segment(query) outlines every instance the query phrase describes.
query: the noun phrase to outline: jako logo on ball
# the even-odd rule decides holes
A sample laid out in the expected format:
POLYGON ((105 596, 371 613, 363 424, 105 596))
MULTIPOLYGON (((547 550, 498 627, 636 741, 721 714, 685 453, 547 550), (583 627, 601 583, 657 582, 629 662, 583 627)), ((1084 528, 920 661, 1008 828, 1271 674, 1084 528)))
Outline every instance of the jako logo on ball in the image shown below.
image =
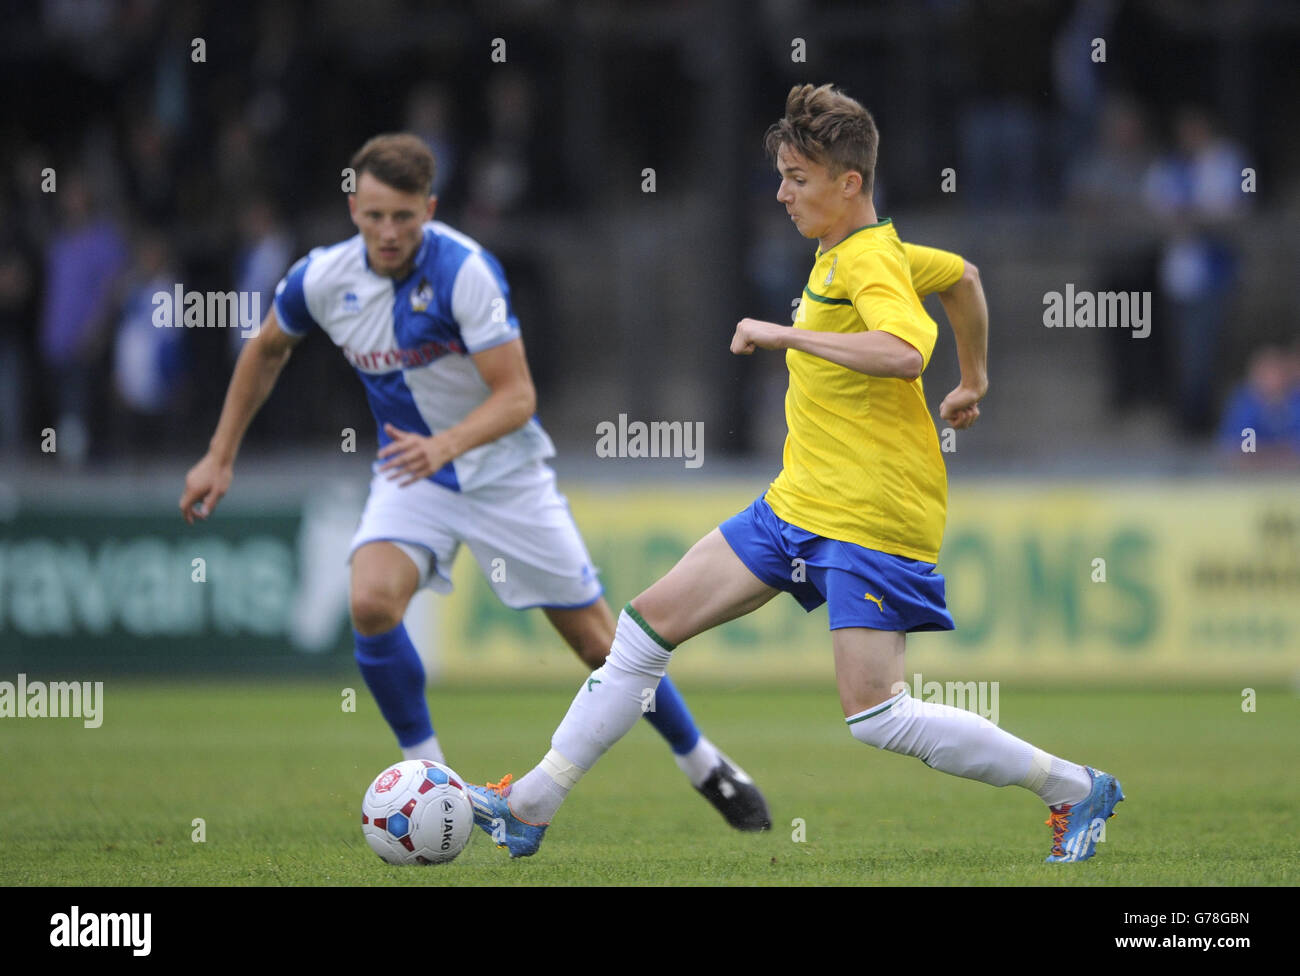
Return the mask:
POLYGON ((441 803, 443 814, 441 851, 447 851, 453 846, 456 823, 456 804, 449 798, 443 798, 441 803))

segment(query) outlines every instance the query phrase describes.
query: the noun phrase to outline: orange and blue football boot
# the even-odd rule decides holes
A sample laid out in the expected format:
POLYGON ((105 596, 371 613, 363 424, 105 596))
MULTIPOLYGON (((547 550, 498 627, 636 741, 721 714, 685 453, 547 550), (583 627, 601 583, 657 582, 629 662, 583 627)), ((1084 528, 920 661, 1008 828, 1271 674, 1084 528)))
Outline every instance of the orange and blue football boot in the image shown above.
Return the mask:
POLYGON ((532 824, 518 818, 511 811, 508 800, 513 775, 508 774, 499 782, 480 786, 473 784, 466 784, 473 808, 475 823, 491 836, 496 846, 507 848, 511 858, 529 856, 537 852, 548 824, 532 824))
POLYGON ((1125 798, 1118 780, 1109 774, 1084 766, 1092 780, 1092 787, 1087 797, 1074 804, 1063 804, 1049 808, 1049 818, 1045 823, 1053 829, 1053 845, 1046 863, 1057 863, 1081 861, 1090 858, 1095 852, 1097 841, 1103 836, 1106 820, 1113 816, 1116 804, 1125 798))

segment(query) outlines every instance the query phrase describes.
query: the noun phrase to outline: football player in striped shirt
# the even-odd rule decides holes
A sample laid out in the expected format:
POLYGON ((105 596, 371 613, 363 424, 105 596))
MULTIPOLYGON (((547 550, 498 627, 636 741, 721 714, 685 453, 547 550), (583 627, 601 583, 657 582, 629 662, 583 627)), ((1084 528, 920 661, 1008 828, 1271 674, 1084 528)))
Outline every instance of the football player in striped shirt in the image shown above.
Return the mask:
MULTIPOLYGON (((319 330, 339 347, 362 381, 381 444, 364 512, 351 544, 350 606, 359 668, 406 757, 444 761, 425 698, 425 670, 402 622, 409 602, 420 586, 449 594, 451 565, 462 543, 469 549, 500 599, 512 609, 539 608, 588 667, 599 668, 613 641, 615 620, 547 458, 554 456, 553 444, 535 416, 535 393, 502 267, 480 244, 434 218, 434 156, 415 135, 390 133, 368 141, 351 160, 357 187, 347 200, 358 235, 332 246, 316 248, 294 265, 281 282, 260 333, 242 349, 208 453, 188 473, 179 506, 187 522, 209 517, 231 484, 234 460, 249 422, 264 402, 297 342, 319 330)), ((669 744, 680 769, 733 827, 744 831, 770 828, 767 802, 751 779, 700 733, 678 691, 666 680, 647 686, 639 709, 669 744)))
POLYGON ((827 603, 839 694, 849 733, 864 744, 918 758, 932 768, 997 786, 1020 785, 1045 800, 1054 837, 1049 862, 1084 860, 1093 855, 1099 829, 1123 795, 1114 776, 1047 754, 968 710, 911 699, 904 679, 906 634, 917 631, 953 629, 941 575, 935 572, 946 516, 947 475, 921 382, 938 334, 919 295, 940 290, 955 334, 962 382, 943 399, 939 415, 959 430, 975 423, 986 390, 987 311, 977 271, 954 254, 902 244, 890 219, 878 219, 871 196, 878 137, 872 117, 860 104, 832 87, 804 85, 790 91, 784 118, 769 129, 765 144, 782 177, 777 197, 801 234, 819 244, 793 327, 748 319, 738 322, 730 349, 740 356, 763 350, 784 351, 790 376, 786 405, 788 432, 781 471, 762 497, 698 542, 669 573, 630 602, 619 617, 614 646, 597 674, 601 683, 582 685, 540 764, 518 781, 472 787, 477 822, 505 842, 513 857, 534 854, 551 819, 574 784, 636 720, 640 690, 663 675, 678 644, 761 606, 784 590, 809 610, 827 603))

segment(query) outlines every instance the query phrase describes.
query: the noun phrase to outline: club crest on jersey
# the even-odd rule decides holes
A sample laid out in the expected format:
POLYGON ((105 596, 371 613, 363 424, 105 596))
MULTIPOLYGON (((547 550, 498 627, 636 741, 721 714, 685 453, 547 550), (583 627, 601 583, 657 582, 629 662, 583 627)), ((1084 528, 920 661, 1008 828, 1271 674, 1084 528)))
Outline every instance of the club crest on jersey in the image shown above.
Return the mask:
POLYGON ((422 277, 416 289, 412 291, 410 298, 411 309, 415 312, 422 312, 426 310, 433 299, 433 289, 427 278, 422 277))
POLYGON ((355 292, 349 291, 343 295, 341 306, 341 312, 345 314, 356 314, 360 312, 360 303, 358 297, 355 292))
POLYGON ((835 272, 838 260, 838 255, 834 255, 832 264, 825 278, 823 284, 828 287, 832 282, 833 277, 835 272))

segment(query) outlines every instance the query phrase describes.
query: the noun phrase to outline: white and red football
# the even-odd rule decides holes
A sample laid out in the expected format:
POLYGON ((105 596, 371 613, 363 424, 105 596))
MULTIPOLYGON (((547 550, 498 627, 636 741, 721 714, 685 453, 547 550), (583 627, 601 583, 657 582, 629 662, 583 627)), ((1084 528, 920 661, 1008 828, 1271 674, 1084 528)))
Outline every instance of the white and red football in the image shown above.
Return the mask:
POLYGON ((385 861, 392 864, 441 864, 453 860, 467 845, 474 826, 472 805, 462 778, 447 766, 428 760, 407 760, 389 767, 378 775, 364 794, 362 808, 362 829, 367 843, 385 861))

